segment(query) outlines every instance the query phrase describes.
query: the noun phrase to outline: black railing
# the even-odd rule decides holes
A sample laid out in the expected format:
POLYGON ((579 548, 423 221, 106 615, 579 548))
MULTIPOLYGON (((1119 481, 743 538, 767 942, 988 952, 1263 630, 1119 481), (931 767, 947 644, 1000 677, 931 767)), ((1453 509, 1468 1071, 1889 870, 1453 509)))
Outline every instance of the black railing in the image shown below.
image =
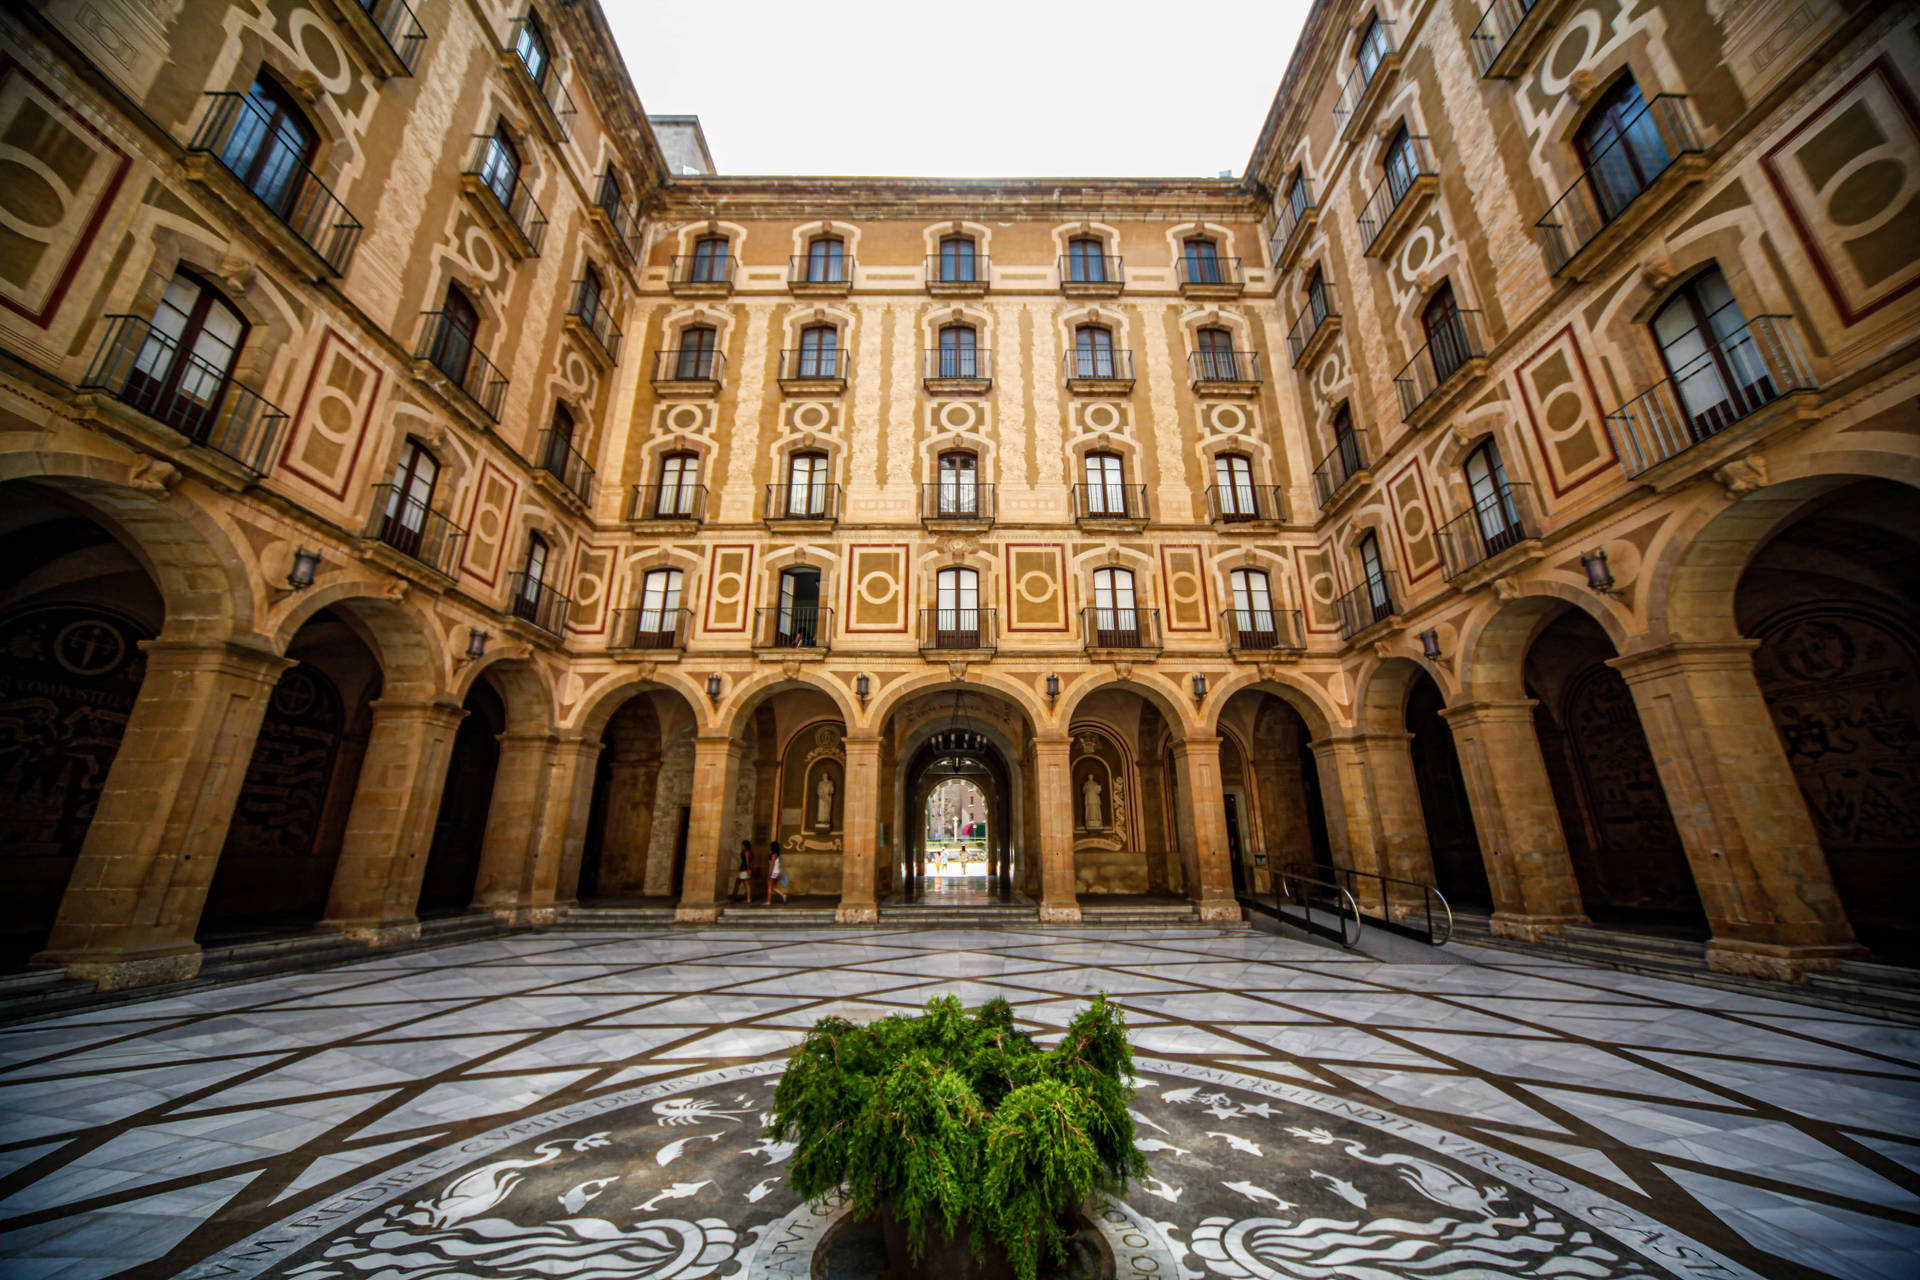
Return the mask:
POLYGON ((598 286, 584 279, 575 283, 573 300, 568 313, 577 318, 593 337, 609 360, 617 362, 623 338, 622 332, 613 322, 604 291, 598 286))
POLYGON ((1236 652, 1298 651, 1305 649, 1303 615, 1299 610, 1229 608, 1226 612, 1229 650, 1236 652))
POLYGON ((1207 486, 1206 499, 1210 523, 1285 522, 1284 492, 1280 486, 1247 484, 1215 485, 1207 486))
POLYGON ((1508 483, 1495 486, 1494 491, 1476 499, 1471 509, 1444 525, 1437 536, 1443 561, 1443 577, 1449 580, 1526 540, 1539 537, 1539 527, 1533 513, 1530 485, 1508 483))
POLYGON ((1197 385, 1258 383, 1262 380, 1259 353, 1251 350, 1201 350, 1190 352, 1188 358, 1192 383, 1197 385))
POLYGON ((1183 254, 1176 259, 1177 284, 1181 287, 1212 286, 1244 286, 1245 280, 1240 257, 1190 257, 1183 254))
POLYGON ((178 347, 174 340, 140 316, 107 315, 108 329, 80 384, 85 389, 100 391, 229 458, 256 476, 269 472, 289 416, 223 370, 178 347))
POLYGON ((1274 898, 1272 907, 1251 895, 1242 901, 1263 913, 1270 911, 1279 919, 1350 948, 1356 945, 1362 934, 1361 914, 1351 894, 1343 887, 1327 878, 1333 868, 1315 865, 1311 874, 1276 866, 1271 876, 1274 898), (1321 918, 1315 919, 1315 910, 1321 911, 1321 918), (1296 916, 1288 913, 1295 910, 1301 913, 1296 916))
POLYGON ((212 156, 337 276, 345 274, 361 235, 362 224, 304 162, 304 156, 289 145, 274 131, 270 114, 246 94, 234 92, 208 93, 209 109, 187 146, 187 151, 212 156))
POLYGON ((1371 923, 1439 947, 1446 944, 1453 937, 1453 915, 1447 900, 1437 888, 1420 882, 1356 869, 1291 862, 1278 871, 1279 876, 1293 881, 1305 877, 1336 884, 1371 923))
POLYGON ((1377 577, 1372 577, 1353 590, 1335 599, 1334 603, 1341 639, 1348 639, 1366 628, 1390 617, 1398 611, 1399 595, 1396 572, 1383 570, 1377 577))
POLYGON ((471 332, 444 312, 422 312, 422 332, 413 357, 431 364, 464 392, 488 417, 498 421, 508 383, 506 378, 476 346, 471 332))
POLYGON ((724 375, 724 353, 715 349, 692 347, 679 348, 665 348, 655 352, 652 379, 654 383, 671 382, 706 382, 721 383, 724 375))
POLYGON ((996 642, 996 610, 989 608, 964 607, 960 608, 927 608, 920 611, 920 644, 923 649, 954 650, 993 650, 996 642))
POLYGON ((1417 135, 1408 138, 1406 151, 1388 155, 1385 172, 1357 219, 1357 228, 1364 252, 1370 252, 1394 213, 1414 189, 1422 177, 1438 175, 1427 136, 1417 135))
POLYGON ((804 285, 850 285, 856 265, 854 258, 842 255, 817 258, 809 254, 790 255, 788 277, 789 283, 804 285))
POLYGON ((1067 353, 1063 359, 1068 379, 1084 381, 1134 381, 1134 353, 1127 349, 1076 349, 1067 353))
MULTIPOLYGON (((539 42, 548 49, 537 70, 516 53, 513 60, 551 112, 562 140, 570 140, 572 119, 576 113, 575 105, 564 87, 560 73, 549 47, 543 39, 539 42)), ((528 18, 518 18, 512 24, 508 48, 517 51, 528 18)))
POLYGON ((1443 321, 1429 330, 1429 340, 1394 378, 1404 421, 1471 362, 1487 355, 1480 311, 1475 310, 1454 311, 1443 321))
POLYGON ((990 483, 949 481, 921 485, 920 512, 922 520, 993 521, 996 515, 996 486, 990 483))
POLYGON ((1577 179, 1536 224, 1536 232, 1551 269, 1556 274, 1675 163, 1680 156, 1704 151, 1686 95, 1657 95, 1624 120, 1615 136, 1595 155, 1577 179))
POLYGON ((684 650, 691 629, 692 611, 684 608, 634 607, 614 610, 608 648, 656 651, 684 650))
POLYGON ((723 285, 730 287, 735 283, 737 259, 729 253, 707 255, 673 256, 669 262, 669 284, 675 286, 723 285))
POLYGON ((1309 294, 1308 300, 1292 324, 1288 338, 1293 366, 1298 367, 1316 335, 1327 321, 1340 316, 1333 287, 1323 282, 1318 295, 1309 294))
POLYGON ((794 604, 762 607, 757 610, 756 647, 767 649, 829 649, 835 612, 830 607, 794 604))
POLYGON ((508 609, 512 616, 556 637, 560 636, 566 626, 572 602, 554 587, 521 570, 510 574, 508 593, 508 609))
POLYGON ((926 258, 926 279, 932 284, 965 285, 988 285, 991 272, 989 255, 979 254, 962 257, 944 257, 938 253, 926 258))
POLYGON ((1145 521, 1149 519, 1148 492, 1145 484, 1109 483, 1077 484, 1070 487, 1070 500, 1074 520, 1118 520, 1145 521))
POLYGON ((415 71, 419 55, 427 39, 427 33, 405 0, 355 0, 366 13, 389 47, 410 75, 415 71))
POLYGON ((1063 285, 1118 285, 1124 281, 1124 258, 1118 255, 1077 256, 1068 254, 1059 256, 1058 263, 1059 278, 1063 285))
POLYGON ((1160 649, 1158 609, 1095 605, 1082 608, 1082 632, 1085 649, 1122 650, 1155 650, 1160 649))
POLYGON ((1294 235, 1304 218, 1317 207, 1314 200, 1309 180, 1302 174, 1275 204, 1274 225, 1267 241, 1272 261, 1277 264, 1281 261, 1294 235), (1295 188, 1302 194, 1298 202, 1292 198, 1295 188))
POLYGON ((846 349, 836 347, 825 349, 783 349, 779 356, 779 379, 792 381, 827 381, 847 378, 850 361, 846 349))
POLYGON ((1364 445, 1356 433, 1348 433, 1338 437, 1335 446, 1316 466, 1313 475, 1316 493, 1321 506, 1325 507, 1349 480, 1368 466, 1364 445))
POLYGON ((1606 422, 1624 471, 1633 477, 1705 440, 1787 393, 1818 388, 1787 315, 1760 315, 1725 336, 1706 343, 1703 352, 1660 382, 1608 414, 1606 422))
POLYGON ((1336 128, 1344 132, 1348 122, 1359 109, 1369 88, 1380 73, 1383 61, 1395 51, 1389 22, 1375 20, 1357 52, 1356 64, 1343 83, 1333 111, 1336 128))
POLYGON ((986 383, 992 380, 992 350, 984 348, 925 348, 923 352, 923 377, 928 380, 958 381, 986 383))
POLYGON ((1469 38, 1478 73, 1484 78, 1513 38, 1526 16, 1535 6, 1538 0, 1492 0, 1469 38))
POLYGON ((502 211, 527 242, 534 256, 540 255, 548 225, 544 212, 532 196, 530 187, 519 170, 495 151, 497 144, 492 134, 476 136, 473 156, 464 171, 465 176, 473 178, 486 194, 502 211))
POLYGON ((634 485, 630 519, 636 520, 681 520, 703 522, 707 507, 707 487, 699 484, 654 485, 634 485))
POLYGON ((566 489, 583 502, 591 501, 596 472, 582 454, 572 447, 570 436, 549 429, 541 432, 537 455, 540 470, 560 481, 566 489))
POLYGON ((455 577, 467 531, 425 504, 406 496, 393 484, 373 485, 374 501, 367 536, 450 578, 455 577))
POLYGON ((615 240, 628 255, 637 257, 641 218, 637 204, 626 199, 619 179, 610 169, 602 171, 594 205, 606 218, 612 229, 615 240))
POLYGON ((787 520, 830 521, 838 518, 841 485, 827 483, 771 484, 766 486, 764 519, 771 521, 787 520))

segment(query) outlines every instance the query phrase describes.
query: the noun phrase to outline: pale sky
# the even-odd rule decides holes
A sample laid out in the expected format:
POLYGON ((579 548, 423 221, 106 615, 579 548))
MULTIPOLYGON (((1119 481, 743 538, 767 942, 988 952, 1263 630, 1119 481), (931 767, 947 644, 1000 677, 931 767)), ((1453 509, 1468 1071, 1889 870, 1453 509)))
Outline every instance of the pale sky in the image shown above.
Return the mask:
POLYGON ((1311 0, 1233 0, 1089 3, 1064 0, 974 0, 966 5, 867 0, 801 3, 750 0, 728 5, 602 0, 632 77, 650 115, 698 115, 720 174, 955 176, 1213 176, 1245 165, 1301 28, 1311 0))

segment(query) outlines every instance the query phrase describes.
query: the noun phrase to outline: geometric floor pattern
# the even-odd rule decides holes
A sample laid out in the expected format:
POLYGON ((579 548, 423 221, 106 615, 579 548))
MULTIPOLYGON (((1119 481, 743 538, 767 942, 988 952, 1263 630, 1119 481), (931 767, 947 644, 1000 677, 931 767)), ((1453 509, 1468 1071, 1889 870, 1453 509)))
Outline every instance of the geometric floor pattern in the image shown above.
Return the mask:
POLYGON ((1153 1175, 1098 1211, 1117 1276, 1215 1278, 1402 1275, 1920 1277, 1920 1030, 1852 1014, 1457 944, 1402 964, 1242 929, 1016 930, 548 932, 409 953, 0 1027, 0 1274, 44 1280, 126 1276, 626 1276, 681 1280, 807 1274, 807 1258, 836 1227, 833 1208, 799 1205, 779 1180, 787 1152, 758 1133, 766 1098, 799 1032, 829 1012, 861 1020, 916 1008, 935 994, 1007 998, 1037 1033, 1057 1031, 1096 990, 1123 1005, 1140 1072, 1135 1111, 1153 1175))

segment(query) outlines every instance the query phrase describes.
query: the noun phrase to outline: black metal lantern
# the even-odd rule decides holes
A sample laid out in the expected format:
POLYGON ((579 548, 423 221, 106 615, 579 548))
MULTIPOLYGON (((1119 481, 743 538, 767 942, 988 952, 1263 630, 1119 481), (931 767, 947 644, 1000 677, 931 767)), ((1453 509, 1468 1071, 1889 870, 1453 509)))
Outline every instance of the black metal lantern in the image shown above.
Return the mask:
POLYGON ((484 655, 490 636, 488 631, 478 628, 470 628, 468 641, 465 653, 466 660, 477 660, 484 655))
POLYGON ((303 590, 313 585, 318 567, 322 558, 320 551, 306 549, 303 544, 295 551, 292 568, 285 579, 293 590, 303 590))
POLYGON ((722 689, 722 677, 717 672, 708 676, 706 684, 706 691, 709 698, 716 703, 720 700, 722 689))
POLYGON ((1423 656, 1429 661, 1438 661, 1443 657, 1437 630, 1431 629, 1418 634, 1418 638, 1422 646, 1423 656))
POLYGON ((1588 585, 1598 593, 1607 594, 1614 588, 1615 580, 1609 571, 1606 551, 1602 549, 1580 555, 1581 563, 1587 575, 1588 585))
POLYGON ((1049 699, 1054 699, 1058 697, 1060 692, 1060 680, 1057 674, 1049 673, 1046 678, 1045 684, 1046 694, 1049 699))
POLYGON ((1197 702, 1204 701, 1208 688, 1207 677, 1202 673, 1197 673, 1192 676, 1192 686, 1193 696, 1197 702))

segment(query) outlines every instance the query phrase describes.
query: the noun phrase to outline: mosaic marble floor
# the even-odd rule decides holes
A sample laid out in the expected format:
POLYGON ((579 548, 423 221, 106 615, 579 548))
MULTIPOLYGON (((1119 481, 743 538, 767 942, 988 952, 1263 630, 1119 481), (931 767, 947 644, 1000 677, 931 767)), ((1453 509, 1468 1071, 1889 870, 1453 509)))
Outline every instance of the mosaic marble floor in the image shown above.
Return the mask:
POLYGON ((747 1277, 808 1274, 808 1257, 838 1225, 837 1209, 800 1205, 780 1181, 789 1150, 760 1137, 760 1121, 786 1050, 821 1015, 881 1016, 951 990, 970 1003, 1003 994, 1036 1030, 1059 1029, 1088 994, 1104 988, 1123 1002, 1140 1062, 1136 1114, 1153 1173, 1093 1216, 1118 1277, 1656 1276, 1920 1277, 1920 1030, 1795 1004, 1457 945, 1399 965, 1243 930, 1029 930, 556 933, 489 940, 0 1027, 0 1267, 7 1277, 197 1276, 406 1277, 456 1276, 747 1277))

